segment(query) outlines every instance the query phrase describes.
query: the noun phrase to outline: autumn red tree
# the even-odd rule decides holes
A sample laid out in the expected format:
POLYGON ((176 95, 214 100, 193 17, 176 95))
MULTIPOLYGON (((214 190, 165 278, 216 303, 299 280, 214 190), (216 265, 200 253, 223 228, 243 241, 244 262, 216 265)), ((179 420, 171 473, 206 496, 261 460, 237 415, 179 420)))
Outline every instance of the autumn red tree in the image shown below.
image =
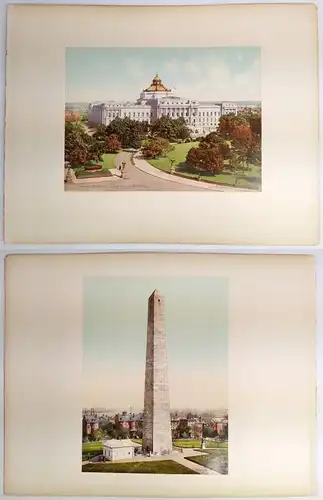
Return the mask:
POLYGON ((241 114, 235 115, 231 114, 221 116, 219 121, 219 125, 217 131, 217 135, 224 139, 231 140, 235 128, 240 125, 248 125, 247 119, 241 114))
POLYGON ((146 141, 143 145, 141 149, 143 156, 147 157, 148 158, 156 158, 161 156, 165 156, 168 152, 172 150, 173 147, 171 146, 169 141, 166 139, 158 137, 154 138, 152 138, 146 141))
POLYGON ((248 147, 251 142, 253 137, 250 125, 247 123, 241 123, 243 124, 238 124, 233 128, 230 139, 233 143, 235 143, 240 146, 248 147))
POLYGON ((80 113, 72 111, 73 110, 66 110, 65 113, 65 121, 68 122, 75 122, 80 121, 81 117, 80 113))
POLYGON ((218 174, 222 172, 224 167, 224 161, 222 153, 218 147, 208 148, 203 148, 199 147, 197 148, 191 148, 188 153, 186 159, 188 166, 192 169, 197 172, 208 172, 214 174, 218 174))
POLYGON ((108 136, 106 140, 106 151, 109 153, 113 153, 118 152, 121 148, 121 143, 119 140, 118 136, 116 134, 112 134, 108 136))

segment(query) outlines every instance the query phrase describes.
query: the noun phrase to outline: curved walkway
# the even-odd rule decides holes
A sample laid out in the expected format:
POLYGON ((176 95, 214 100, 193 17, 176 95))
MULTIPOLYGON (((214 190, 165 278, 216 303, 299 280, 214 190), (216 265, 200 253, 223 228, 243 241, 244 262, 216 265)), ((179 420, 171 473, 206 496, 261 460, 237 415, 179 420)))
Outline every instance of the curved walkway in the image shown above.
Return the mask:
POLYGON ((65 191, 202 191, 205 189, 182 184, 178 184, 162 178, 148 174, 147 172, 142 171, 132 164, 131 160, 132 156, 132 153, 121 151, 116 157, 116 166, 120 165, 123 162, 125 162, 125 174, 124 178, 114 178, 113 182, 111 182, 111 176, 108 181, 95 182, 88 181, 83 184, 65 183, 65 191))
POLYGON ((125 161, 125 176, 122 178, 115 176, 109 178, 92 181, 87 179, 86 182, 70 183, 65 184, 65 191, 202 191, 211 190, 220 192, 235 191, 247 191, 242 189, 216 186, 206 183, 178 177, 161 171, 153 167, 143 159, 136 157, 133 164, 131 160, 133 154, 122 150, 116 157, 116 167, 125 161))

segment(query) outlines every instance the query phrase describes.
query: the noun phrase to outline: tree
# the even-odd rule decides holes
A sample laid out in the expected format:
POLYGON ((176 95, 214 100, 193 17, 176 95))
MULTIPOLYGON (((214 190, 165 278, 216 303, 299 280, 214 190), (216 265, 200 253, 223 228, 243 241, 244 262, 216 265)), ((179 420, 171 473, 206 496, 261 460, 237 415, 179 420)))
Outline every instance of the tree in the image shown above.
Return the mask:
POLYGON ((250 125, 246 121, 246 123, 237 124, 233 127, 230 139, 232 142, 242 147, 247 147, 252 140, 253 137, 250 125))
POLYGON ((252 133, 261 137, 262 128, 261 123, 261 109, 254 109, 246 108, 240 112, 240 116, 242 116, 246 119, 249 124, 251 128, 252 133))
POLYGON ((117 439, 125 439, 129 437, 129 430, 122 427, 116 429, 116 435, 117 439))
POLYGON ((90 137, 89 146, 89 156, 90 160, 88 161, 94 161, 98 162, 102 161, 102 157, 105 152, 106 152, 106 148, 105 143, 96 140, 89 136, 90 137))
POLYGON ((106 141, 107 137, 107 127, 103 124, 101 124, 97 126, 95 131, 92 137, 97 140, 102 141, 106 141))
POLYGON ((261 165, 261 140, 260 136, 253 135, 251 140, 247 148, 247 159, 248 163, 259 166, 261 165))
POLYGON ((194 439, 201 439, 202 435, 202 427, 200 425, 194 424, 192 428, 192 434, 194 439))
POLYGON ((218 147, 206 148, 199 148, 191 148, 188 153, 186 159, 187 163, 191 169, 199 173, 202 172, 209 172, 215 175, 221 173, 224 168, 224 160, 221 152, 218 147))
POLYGON ((68 161, 72 166, 77 165, 83 165, 87 163, 90 159, 89 148, 89 136, 79 127, 75 127, 71 122, 67 122, 65 126, 65 161, 68 161))
POLYGON ((80 113, 74 111, 69 109, 68 108, 65 112, 65 121, 68 122, 76 122, 81 120, 81 116, 80 113))
POLYGON ((161 137, 167 139, 172 142, 175 142, 181 140, 187 140, 190 136, 190 131, 187 126, 184 118, 173 119, 167 116, 163 116, 151 124, 150 129, 151 135, 155 137, 161 137))
POLYGON ((232 114, 220 116, 219 125, 217 130, 217 134, 224 139, 231 140, 235 129, 239 125, 248 125, 246 118, 241 114, 236 115, 232 114))
POLYGON ((113 134, 112 134, 106 138, 106 152, 109 153, 114 153, 118 152, 121 148, 121 143, 118 138, 117 135, 113 134))
POLYGON ((112 422, 108 422, 104 424, 103 424, 101 428, 107 433, 107 435, 111 436, 114 431, 114 424, 112 422))
POLYGON ((147 140, 143 145, 141 149, 143 156, 147 157, 148 158, 156 158, 161 156, 165 156, 166 154, 172 150, 173 146, 171 146, 168 140, 160 137, 155 137, 157 138, 152 138, 147 140))
POLYGON ((204 426, 203 435, 203 437, 207 437, 212 438, 210 437, 215 437, 215 433, 213 428, 210 426, 204 426))
POLYGON ((148 129, 148 123, 132 120, 128 117, 124 118, 115 118, 106 128, 106 133, 108 136, 113 134, 117 136, 121 143, 123 148, 130 148, 139 149, 141 145, 141 141, 147 133, 148 129))
POLYGON ((93 432, 93 438, 97 441, 101 440, 104 436, 104 431, 102 429, 98 429, 93 432))
POLYGON ((237 174, 239 170, 243 174, 250 169, 250 160, 255 152, 254 138, 251 129, 250 125, 247 123, 237 125, 233 130, 231 138, 231 159, 230 163, 231 167, 235 173, 236 177, 235 185, 237 182, 237 174))
POLYGON ((218 135, 217 132, 212 132, 207 135, 201 139, 199 146, 201 148, 218 148, 222 155, 223 159, 225 159, 229 158, 230 154, 230 144, 229 142, 218 135))
POLYGON ((136 435, 138 439, 142 439, 143 435, 143 431, 141 429, 137 429, 136 431, 136 435))
POLYGON ((72 122, 65 122, 65 161, 69 162, 71 166, 81 166, 86 164, 90 161, 100 161, 103 153, 105 152, 105 145, 88 134, 80 122, 76 123, 72 122))

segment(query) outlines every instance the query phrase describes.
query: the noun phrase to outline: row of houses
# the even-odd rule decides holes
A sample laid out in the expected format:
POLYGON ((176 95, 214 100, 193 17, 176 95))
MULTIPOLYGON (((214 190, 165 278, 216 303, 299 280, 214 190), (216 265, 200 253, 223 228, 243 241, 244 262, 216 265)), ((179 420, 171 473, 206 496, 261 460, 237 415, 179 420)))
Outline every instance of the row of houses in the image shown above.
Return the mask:
MULTIPOLYGON (((199 439, 202 437, 204 428, 207 427, 213 430, 217 435, 221 436, 225 431, 225 429, 228 424, 228 416, 221 418, 215 418, 207 421, 200 416, 196 415, 179 416, 171 414, 171 426, 173 439, 177 439, 185 435, 185 437, 199 439)), ((135 436, 138 432, 142 430, 143 422, 143 413, 136 413, 124 411, 115 415, 114 417, 104 416, 99 416, 93 412, 83 415, 83 437, 91 435, 100 428, 100 424, 110 422, 114 424, 115 428, 123 429, 129 432, 129 436, 135 436)))

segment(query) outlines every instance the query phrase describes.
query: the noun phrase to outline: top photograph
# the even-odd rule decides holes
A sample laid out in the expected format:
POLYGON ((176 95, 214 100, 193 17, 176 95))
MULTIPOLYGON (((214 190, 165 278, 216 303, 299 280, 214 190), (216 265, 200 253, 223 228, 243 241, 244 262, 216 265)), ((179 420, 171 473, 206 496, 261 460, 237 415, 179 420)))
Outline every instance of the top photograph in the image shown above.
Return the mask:
POLYGON ((257 47, 155 48, 129 48, 67 47, 66 52, 66 81, 65 120, 61 122, 65 129, 64 191, 183 191, 258 192, 262 190, 261 134, 262 128, 261 83, 261 49, 257 47))

